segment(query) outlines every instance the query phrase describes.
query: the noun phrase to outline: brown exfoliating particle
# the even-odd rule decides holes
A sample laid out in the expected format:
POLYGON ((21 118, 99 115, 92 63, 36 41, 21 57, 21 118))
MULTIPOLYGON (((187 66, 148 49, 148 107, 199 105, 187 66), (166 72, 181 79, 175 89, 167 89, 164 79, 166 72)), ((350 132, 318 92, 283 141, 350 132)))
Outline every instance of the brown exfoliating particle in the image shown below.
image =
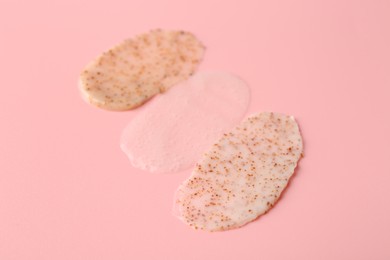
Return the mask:
POLYGON ((141 105, 156 94, 164 92, 176 84, 185 80, 193 74, 201 60, 205 49, 201 42, 191 33, 182 31, 172 31, 154 30, 147 33, 137 36, 133 39, 129 39, 107 51, 102 54, 89 64, 86 67, 82 72, 79 79, 79 87, 83 97, 88 103, 101 108, 109 110, 127 110, 135 108, 141 105))
POLYGON ((287 185, 302 154, 302 141, 298 126, 293 117, 269 112, 259 114, 249 117, 230 132, 223 135, 220 140, 213 145, 196 166, 191 175, 177 190, 175 200, 175 213, 183 222, 196 229, 211 231, 218 231, 231 229, 239 227, 266 213, 276 202, 287 185))

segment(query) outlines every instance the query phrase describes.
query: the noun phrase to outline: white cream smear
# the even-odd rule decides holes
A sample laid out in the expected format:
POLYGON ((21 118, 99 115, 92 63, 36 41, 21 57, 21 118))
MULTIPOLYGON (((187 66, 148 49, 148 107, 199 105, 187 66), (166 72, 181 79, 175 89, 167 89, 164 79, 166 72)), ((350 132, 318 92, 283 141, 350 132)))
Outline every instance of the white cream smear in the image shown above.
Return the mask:
POLYGON ((140 169, 152 172, 166 173, 180 171, 195 165, 205 151, 225 132, 229 130, 241 121, 248 107, 250 96, 249 88, 241 79, 228 73, 220 72, 199 72, 188 80, 180 83, 169 91, 157 97, 134 118, 123 131, 120 143, 121 148, 128 157, 133 166, 140 169))

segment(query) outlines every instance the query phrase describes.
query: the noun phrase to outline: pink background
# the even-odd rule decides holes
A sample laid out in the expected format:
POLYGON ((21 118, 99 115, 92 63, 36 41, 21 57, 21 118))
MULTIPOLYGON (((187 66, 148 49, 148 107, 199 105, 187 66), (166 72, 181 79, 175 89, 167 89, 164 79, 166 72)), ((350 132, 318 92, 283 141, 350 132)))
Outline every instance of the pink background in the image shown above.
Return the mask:
POLYGON ((390 1, 304 0, 290 1, 228 0, 168 1, 135 0, 85 1, 30 1, 0 0, 0 70, 1 74, 0 127, 0 260, 128 259, 390 259, 390 112, 390 1), (219 233, 194 232, 170 214, 174 190, 189 175, 189 171, 171 175, 152 175, 133 169, 119 147, 120 132, 138 111, 117 113, 102 111, 89 106, 82 101, 77 89, 78 74, 85 64, 102 51, 126 38, 156 27, 193 31, 207 46, 206 57, 199 70, 222 70, 236 73, 248 82, 252 90, 252 100, 249 113, 266 110, 292 114, 299 120, 305 143, 305 155, 295 176, 280 202, 266 215, 241 229, 219 233))

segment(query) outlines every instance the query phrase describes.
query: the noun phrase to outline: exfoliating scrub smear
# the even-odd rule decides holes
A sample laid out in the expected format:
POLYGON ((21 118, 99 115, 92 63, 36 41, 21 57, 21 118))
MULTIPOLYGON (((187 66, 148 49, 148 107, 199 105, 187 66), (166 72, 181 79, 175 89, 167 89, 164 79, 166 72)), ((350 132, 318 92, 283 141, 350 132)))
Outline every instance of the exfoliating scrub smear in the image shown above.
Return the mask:
POLYGON ((275 113, 264 112, 249 117, 234 128, 226 133, 209 148, 198 162, 191 175, 178 189, 175 197, 174 214, 185 223, 194 228, 209 231, 217 231, 233 229, 244 225, 264 214, 276 203, 282 192, 286 188, 290 178, 293 174, 298 162, 302 155, 303 146, 298 124, 292 116, 275 113))
POLYGON ((112 48, 104 52, 86 66, 82 72, 79 79, 79 88, 85 101, 90 104, 106 110, 126 110, 133 109, 143 104, 155 95, 166 91, 180 82, 187 80, 196 70, 203 56, 205 48, 201 42, 190 32, 180 31, 154 30, 126 40, 112 48))
POLYGON ((241 121, 247 109, 250 98, 250 92, 246 83, 234 75, 223 72, 199 72, 188 80, 180 83, 169 91, 159 96, 133 119, 123 131, 120 143, 121 148, 128 157, 133 166, 140 169, 152 172, 167 173, 180 171, 195 165, 204 151, 208 149, 220 136, 224 132, 229 130, 241 121))

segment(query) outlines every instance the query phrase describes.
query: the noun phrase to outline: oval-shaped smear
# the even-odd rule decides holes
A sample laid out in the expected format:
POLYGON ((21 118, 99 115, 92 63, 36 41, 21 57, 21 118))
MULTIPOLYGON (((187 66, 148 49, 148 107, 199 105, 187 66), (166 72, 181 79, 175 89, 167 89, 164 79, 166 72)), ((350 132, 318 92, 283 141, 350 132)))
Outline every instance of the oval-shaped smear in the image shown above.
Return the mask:
POLYGON ((195 229, 211 231, 220 231, 239 227, 255 219, 269 210, 276 202, 287 185, 302 154, 302 141, 298 126, 293 117, 274 113, 261 113, 248 118, 216 142, 195 167, 191 176, 178 189, 176 193, 174 213, 184 222, 195 229))
POLYGON ((224 132, 230 129, 241 120, 247 109, 249 102, 249 88, 242 80, 230 74, 220 72, 214 73, 200 72, 171 90, 159 96, 134 118, 124 130, 121 139, 121 148, 126 153, 134 167, 153 172, 174 172, 194 166, 204 151, 224 132))
POLYGON ((203 57, 204 51, 204 47, 198 39, 191 33, 182 31, 172 31, 154 30, 147 33, 137 36, 133 39, 129 39, 103 53, 90 63, 86 67, 82 72, 79 79, 79 86, 82 96, 88 103, 101 108, 109 110, 126 110, 135 108, 141 105, 153 96, 157 94, 165 91, 176 84, 189 78, 194 72, 203 57))

